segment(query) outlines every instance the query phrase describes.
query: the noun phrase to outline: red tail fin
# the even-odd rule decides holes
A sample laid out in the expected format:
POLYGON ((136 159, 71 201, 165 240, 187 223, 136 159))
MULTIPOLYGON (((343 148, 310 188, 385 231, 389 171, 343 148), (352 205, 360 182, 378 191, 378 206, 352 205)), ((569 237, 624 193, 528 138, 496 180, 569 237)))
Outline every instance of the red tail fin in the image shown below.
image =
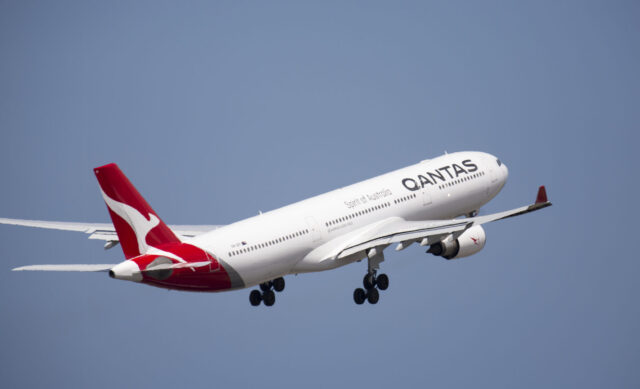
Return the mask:
POLYGON ((114 226, 123 249, 124 254, 127 259, 146 253, 149 246, 156 246, 166 243, 180 243, 179 239, 157 215, 122 172, 116 164, 112 163, 93 169, 101 188, 103 197, 106 203, 114 226))

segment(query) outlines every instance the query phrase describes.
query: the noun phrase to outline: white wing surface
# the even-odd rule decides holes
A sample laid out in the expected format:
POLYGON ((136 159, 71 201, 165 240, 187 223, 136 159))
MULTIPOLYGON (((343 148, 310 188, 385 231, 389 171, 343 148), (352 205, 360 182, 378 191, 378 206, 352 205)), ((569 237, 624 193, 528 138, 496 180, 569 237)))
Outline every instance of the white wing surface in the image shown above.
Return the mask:
POLYGON ((456 238, 470 227, 535 211, 552 205, 547 199, 545 188, 540 186, 537 198, 534 204, 494 214, 460 219, 425 221, 407 221, 399 217, 390 218, 356 234, 350 239, 334 246, 329 255, 324 259, 341 259, 356 253, 379 247, 383 248, 393 243, 402 243, 405 247, 415 242, 419 242, 424 245, 436 243, 451 234, 456 238))

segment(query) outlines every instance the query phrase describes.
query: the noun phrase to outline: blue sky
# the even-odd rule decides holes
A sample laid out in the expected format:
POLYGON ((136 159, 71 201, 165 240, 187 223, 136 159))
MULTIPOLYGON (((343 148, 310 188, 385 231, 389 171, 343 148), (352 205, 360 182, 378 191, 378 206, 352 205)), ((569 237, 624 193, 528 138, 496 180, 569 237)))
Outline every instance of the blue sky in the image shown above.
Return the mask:
POLYGON ((104 251, 100 242, 90 241, 82 234, 0 226, 0 374, 6 387, 220 386, 343 387, 431 386, 436 387, 639 387, 640 316, 635 220, 637 213, 637 131, 640 120, 640 6, 634 1, 444 2, 0 2, 0 151, 0 217, 97 222, 109 221, 91 168, 116 161, 166 222, 174 224, 225 224, 447 152, 478 149, 498 155, 510 168, 509 181, 499 196, 481 211, 487 213, 531 203, 538 185, 546 184, 553 208, 487 226, 488 245, 476 256, 458 261, 439 260, 415 247, 388 255, 383 267, 392 282, 377 306, 355 306, 350 295, 366 270, 362 262, 329 272, 287 277, 287 288, 271 309, 249 307, 248 290, 219 294, 194 294, 163 290, 110 279, 103 274, 11 273, 10 268, 35 263, 117 263, 123 258, 120 249, 104 251))

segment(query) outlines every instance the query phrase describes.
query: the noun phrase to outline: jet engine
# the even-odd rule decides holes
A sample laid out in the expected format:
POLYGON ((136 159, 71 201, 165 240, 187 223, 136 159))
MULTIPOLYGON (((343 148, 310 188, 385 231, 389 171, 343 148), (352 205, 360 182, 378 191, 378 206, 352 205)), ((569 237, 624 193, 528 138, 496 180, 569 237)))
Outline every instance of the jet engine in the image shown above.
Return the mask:
POLYGON ((470 228, 465 231, 455 240, 451 234, 440 242, 432 244, 427 252, 437 256, 441 256, 448 260, 470 256, 480 251, 484 246, 486 242, 486 235, 484 229, 479 225, 470 228))

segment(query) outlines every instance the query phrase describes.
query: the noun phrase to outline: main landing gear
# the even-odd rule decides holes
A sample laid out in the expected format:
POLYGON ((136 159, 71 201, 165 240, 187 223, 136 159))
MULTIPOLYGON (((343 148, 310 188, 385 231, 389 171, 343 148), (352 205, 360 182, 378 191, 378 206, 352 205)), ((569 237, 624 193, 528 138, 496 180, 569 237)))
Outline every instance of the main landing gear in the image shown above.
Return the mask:
POLYGON ((356 304, 360 305, 367 301, 371 304, 376 304, 379 300, 379 290, 386 290, 389 285, 389 277, 385 274, 376 275, 379 268, 379 264, 384 260, 382 249, 373 248, 368 250, 367 249, 368 263, 368 271, 363 280, 363 284, 364 288, 358 288, 354 290, 353 297, 356 304))
POLYGON ((285 282, 284 278, 280 277, 270 281, 259 284, 260 290, 252 290, 249 297, 250 302, 252 306, 258 306, 262 301, 266 306, 270 306, 274 305, 276 297, 274 291, 279 292, 283 291, 285 287, 285 282))

